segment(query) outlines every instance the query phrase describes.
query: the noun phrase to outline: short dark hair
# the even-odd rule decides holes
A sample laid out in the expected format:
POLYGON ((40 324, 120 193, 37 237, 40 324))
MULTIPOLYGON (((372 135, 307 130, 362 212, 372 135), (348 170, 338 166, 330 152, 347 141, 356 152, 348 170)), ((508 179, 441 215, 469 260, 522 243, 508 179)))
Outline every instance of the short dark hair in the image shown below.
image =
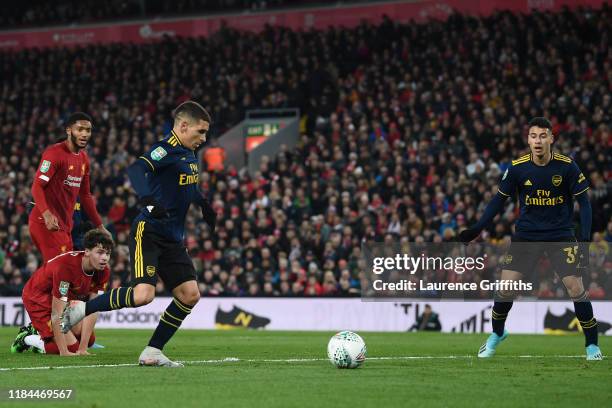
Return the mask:
POLYGON ((93 249, 99 245, 106 250, 112 253, 114 246, 114 242, 111 236, 109 236, 106 232, 96 229, 92 229, 87 232, 84 237, 83 243, 85 249, 93 249))
POLYGON ((93 126, 93 121, 91 117, 91 116, 86 113, 82 112, 73 112, 67 119, 65 123, 66 128, 70 127, 80 120, 83 120, 91 122, 93 126))
POLYGON ((553 131, 552 130, 552 124, 547 118, 543 117, 535 117, 530 120, 528 125, 529 127, 530 128, 534 126, 535 126, 553 131))
POLYGON ((211 117, 204 107, 198 103, 194 101, 189 100, 182 103, 172 111, 172 116, 176 122, 179 117, 187 117, 196 121, 203 120, 208 123, 212 125, 211 117))

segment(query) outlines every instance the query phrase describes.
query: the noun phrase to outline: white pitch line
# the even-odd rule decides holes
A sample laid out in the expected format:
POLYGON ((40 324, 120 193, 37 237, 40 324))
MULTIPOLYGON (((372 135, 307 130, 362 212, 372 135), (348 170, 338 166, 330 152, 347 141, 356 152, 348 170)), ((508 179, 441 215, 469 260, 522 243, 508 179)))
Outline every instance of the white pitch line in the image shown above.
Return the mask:
POLYGON ((60 369, 83 368, 113 367, 121 367, 136 366, 139 364, 133 364, 127 363, 125 364, 108 364, 86 365, 59 366, 49 366, 27 367, 1 368, 0 367, 0 371, 7 371, 28 370, 37 370, 60 369))
MULTIPOLYGON (((236 362, 261 363, 297 363, 308 362, 327 361, 327 358, 302 358, 280 359, 241 359, 232 357, 222 359, 202 360, 179 361, 187 365, 210 364, 216 364, 236 362)), ((31 370, 67 369, 86 368, 102 368, 125 367, 134 367, 140 365, 135 363, 126 363, 122 364, 105 364, 83 365, 53 366, 24 367, 0 368, 0 372, 5 371, 31 370)), ((420 356, 368 357, 367 360, 381 361, 384 360, 417 360, 440 359, 476 359, 476 355, 462 355, 452 356, 420 356)), ((519 356, 496 356, 495 359, 505 359, 518 358, 527 359, 531 358, 535 359, 540 358, 585 358, 585 355, 521 355, 519 356)))

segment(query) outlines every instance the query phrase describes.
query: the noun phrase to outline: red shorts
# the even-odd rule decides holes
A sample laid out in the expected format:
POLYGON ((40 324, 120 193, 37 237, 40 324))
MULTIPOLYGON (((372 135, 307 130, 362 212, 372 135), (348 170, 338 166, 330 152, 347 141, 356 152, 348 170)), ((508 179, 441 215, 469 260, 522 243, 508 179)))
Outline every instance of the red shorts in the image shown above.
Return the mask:
POLYGON ((62 230, 54 231, 49 231, 46 227, 45 223, 35 219, 34 211, 29 218, 29 229, 32 240, 35 245, 41 253, 43 258, 43 263, 53 258, 62 253, 71 251, 73 247, 72 240, 70 233, 62 230))
POLYGON ((51 308, 32 301, 28 293, 24 288, 22 295, 22 299, 26 310, 31 320, 32 325, 43 339, 53 338, 53 331, 51 325, 51 308))
MULTIPOLYGON (((41 338, 46 342, 52 342, 54 336, 51 324, 51 308, 52 296, 50 295, 47 303, 46 299, 39 297, 36 302, 33 299, 29 292, 27 284, 22 293, 22 297, 23 303, 31 321, 32 325, 38 332, 41 338), (44 304, 48 304, 50 306, 42 305, 44 304)), ((95 335, 92 333, 89 346, 92 344, 95 339, 95 335)), ((80 341, 80 335, 75 337, 80 341)))

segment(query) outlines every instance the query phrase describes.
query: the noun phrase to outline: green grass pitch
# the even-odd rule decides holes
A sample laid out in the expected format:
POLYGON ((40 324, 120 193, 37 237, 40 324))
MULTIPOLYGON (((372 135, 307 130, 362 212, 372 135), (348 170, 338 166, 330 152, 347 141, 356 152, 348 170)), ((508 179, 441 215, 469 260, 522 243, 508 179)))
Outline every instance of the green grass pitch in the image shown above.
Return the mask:
MULTIPOLYGON (((9 347, 18 329, 3 327, 0 331, 0 389, 5 393, 8 388, 71 388, 75 390, 75 400, 43 403, 44 407, 254 407, 311 407, 344 406, 385 408, 390 407, 434 407, 443 406, 490 407, 609 407, 612 400, 612 364, 608 357, 599 362, 588 362, 582 357, 573 357, 584 354, 582 335, 559 336, 511 335, 500 347, 495 359, 479 360, 474 355, 487 335, 423 333, 376 333, 360 332, 367 345, 369 358, 361 368, 353 370, 337 370, 326 359, 326 346, 332 332, 206 331, 180 330, 164 350, 170 358, 186 362, 183 369, 146 368, 133 365, 153 331, 131 330, 98 330, 97 339, 106 349, 94 350, 95 356, 65 358, 28 353, 10 354, 9 347), (24 368, 46 366, 55 368, 30 370, 24 368), (239 361, 222 361, 232 357, 239 361), (76 367, 81 365, 102 367, 76 367)), ((612 338, 600 337, 600 345, 605 356, 612 349, 612 338)), ((4 399, 0 406, 40 406, 41 402, 8 402, 4 399)))

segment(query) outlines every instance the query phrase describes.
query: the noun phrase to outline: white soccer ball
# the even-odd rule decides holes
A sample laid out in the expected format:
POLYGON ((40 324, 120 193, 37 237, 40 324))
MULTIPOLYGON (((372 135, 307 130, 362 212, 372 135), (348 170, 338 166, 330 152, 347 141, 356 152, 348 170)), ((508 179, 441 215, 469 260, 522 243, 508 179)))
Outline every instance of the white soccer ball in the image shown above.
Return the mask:
POLYGON ((356 333, 348 331, 342 331, 335 334, 329 341, 327 349, 328 357, 331 363, 338 368, 357 368, 365 361, 367 352, 364 340, 356 333))

